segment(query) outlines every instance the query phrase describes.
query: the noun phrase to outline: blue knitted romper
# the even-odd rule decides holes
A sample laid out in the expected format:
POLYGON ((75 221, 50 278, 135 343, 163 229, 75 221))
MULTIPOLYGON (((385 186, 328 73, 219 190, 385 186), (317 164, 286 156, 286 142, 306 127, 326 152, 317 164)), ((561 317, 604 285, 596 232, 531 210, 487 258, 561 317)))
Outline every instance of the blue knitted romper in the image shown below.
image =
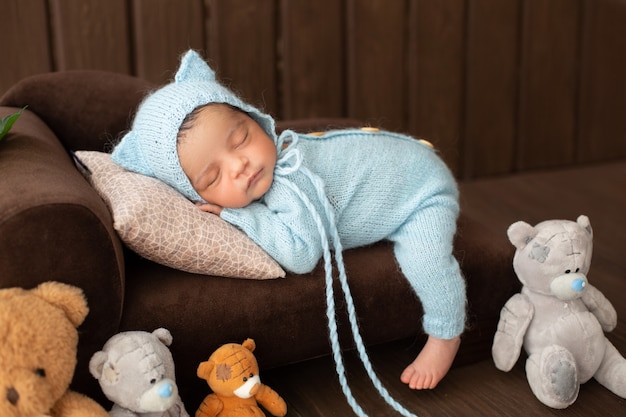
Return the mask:
MULTIPOLYGON (((386 239, 393 241, 395 255, 402 271, 419 297, 424 309, 423 325, 425 332, 437 338, 448 339, 459 335, 463 330, 465 319, 465 287, 457 261, 452 255, 452 245, 459 209, 456 182, 446 166, 431 147, 410 137, 382 131, 360 130, 336 130, 319 136, 298 134, 288 131, 282 134, 278 141, 291 140, 290 147, 280 151, 273 184, 261 200, 241 209, 224 209, 220 217, 237 226, 287 270, 297 273, 311 272, 323 255, 323 240, 319 233, 315 213, 319 214, 327 235, 332 235, 335 227, 342 247, 346 249, 366 245, 386 239), (301 196, 309 198, 312 207, 307 207, 301 196), (331 225, 328 210, 335 221, 331 225)), ((331 239, 331 249, 337 249, 331 239)))
POLYGON ((452 338, 462 333, 465 321, 465 286, 458 263, 451 253, 459 209, 456 183, 448 168, 428 144, 403 135, 368 129, 331 131, 321 135, 304 135, 289 131, 283 132, 277 142, 278 157, 273 184, 261 200, 239 209, 224 208, 221 214, 223 219, 237 226, 287 270, 297 273, 310 272, 323 257, 326 274, 327 313, 331 345, 341 388, 354 412, 361 417, 367 416, 354 397, 347 381, 338 337, 333 287, 331 250, 334 250, 342 290, 346 301, 352 334, 362 363, 375 387, 386 402, 403 416, 415 416, 390 395, 373 370, 358 328, 354 306, 342 258, 342 249, 366 245, 386 239, 393 242, 395 256, 404 274, 420 299, 424 310, 423 326, 426 333, 438 338, 452 338))

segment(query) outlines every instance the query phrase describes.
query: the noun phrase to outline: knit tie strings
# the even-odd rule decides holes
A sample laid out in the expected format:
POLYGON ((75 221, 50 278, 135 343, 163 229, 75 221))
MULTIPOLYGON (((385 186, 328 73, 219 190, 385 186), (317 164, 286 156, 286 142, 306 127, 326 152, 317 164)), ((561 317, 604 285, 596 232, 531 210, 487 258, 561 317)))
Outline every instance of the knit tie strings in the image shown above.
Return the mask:
POLYGON ((322 244, 325 273, 326 294, 327 304, 327 315, 330 332, 330 340, 337 373, 342 391, 353 411, 360 417, 368 417, 354 397, 347 381, 341 349, 339 345, 335 310, 336 312, 333 290, 332 263, 332 257, 327 234, 321 218, 313 205, 307 196, 296 186, 290 181, 281 177, 275 177, 275 180, 281 182, 286 185, 295 192, 311 213, 315 222, 320 235, 322 244))
MULTIPOLYGON (((285 131, 279 140, 279 150, 283 143, 285 133, 293 138, 292 144, 279 154, 279 161, 285 161, 295 158, 295 165, 277 165, 278 173, 291 172, 300 169, 312 183, 323 206, 326 217, 330 226, 330 239, 333 245, 340 283, 346 304, 351 332, 361 361, 370 379, 381 397, 396 411, 406 417, 418 417, 406 409, 391 396, 374 371, 366 351, 365 346, 359 331, 353 298, 348 283, 342 253, 342 246, 335 222, 334 212, 324 192, 324 185, 319 177, 300 164, 302 159, 299 151, 293 147, 297 141, 297 135, 290 131, 285 131)), ((328 324, 330 333, 330 342, 340 384, 342 391, 353 411, 360 417, 368 417, 354 397, 347 381, 343 359, 338 335, 332 273, 332 256, 329 244, 329 237, 321 217, 308 197, 292 182, 279 175, 274 179, 285 184, 294 191, 309 210, 313 217, 320 235, 322 244, 325 273, 328 324)))
POLYGON ((300 152, 296 147, 296 145, 299 139, 297 134, 290 130, 285 130, 279 137, 276 145, 278 153, 278 156, 274 172, 277 177, 283 177, 294 172, 300 168, 302 161, 302 156, 300 152), (288 146, 284 149, 283 148, 284 144, 290 142, 288 146))

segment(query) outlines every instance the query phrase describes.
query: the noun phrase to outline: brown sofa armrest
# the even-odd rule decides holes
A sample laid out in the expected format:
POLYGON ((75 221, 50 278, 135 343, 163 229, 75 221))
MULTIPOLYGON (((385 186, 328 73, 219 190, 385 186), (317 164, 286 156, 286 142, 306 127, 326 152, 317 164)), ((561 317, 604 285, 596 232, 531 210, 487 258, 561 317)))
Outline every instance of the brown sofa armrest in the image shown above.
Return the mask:
POLYGON ((67 149, 105 151, 110 150, 122 132, 128 129, 136 108, 143 97, 156 86, 140 78, 110 72, 89 70, 75 70, 39 74, 22 79, 7 91, 0 99, 0 106, 22 107, 26 105, 46 123, 67 149))
MULTIPOLYGON (((112 334, 118 330, 122 309, 124 282, 123 248, 112 226, 112 220, 105 204, 75 167, 72 159, 54 134, 42 120, 27 109, 13 126, 10 132, 0 143, 0 262, 0 286, 31 288, 44 281, 54 280, 68 283, 82 288, 88 300, 90 312, 81 328, 80 346, 100 346, 112 334)), ((0 118, 16 112, 18 108, 0 107, 0 118)), ((81 352, 79 347, 79 355, 90 355, 86 348, 81 352)))

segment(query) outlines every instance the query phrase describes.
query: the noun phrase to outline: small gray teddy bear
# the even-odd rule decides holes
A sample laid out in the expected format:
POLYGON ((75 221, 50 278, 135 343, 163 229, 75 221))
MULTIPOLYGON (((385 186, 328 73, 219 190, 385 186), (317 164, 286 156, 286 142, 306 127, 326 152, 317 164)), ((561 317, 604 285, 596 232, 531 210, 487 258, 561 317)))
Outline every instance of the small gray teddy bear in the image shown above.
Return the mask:
POLYGON ((133 331, 118 333, 108 340, 101 351, 96 352, 91 358, 89 366, 91 374, 98 380, 103 392, 114 404, 109 413, 110 417, 189 417, 179 395, 175 380, 174 362, 168 347, 172 341, 172 337, 168 329, 158 328, 151 333, 142 331, 133 331))
POLYGON ((626 398, 626 361, 603 333, 613 330, 617 323, 616 311, 602 293, 587 281, 591 261, 593 233, 588 217, 581 215, 576 221, 560 220, 548 220, 532 226, 522 221, 511 224, 507 233, 510 240, 517 249, 513 261, 514 268, 519 280, 523 284, 522 291, 510 298, 502 310, 499 325, 493 341, 492 354, 496 367, 504 371, 511 370, 519 358, 521 347, 525 348, 528 355, 525 368, 528 382, 535 396, 546 405, 559 409, 566 408, 576 400, 580 385, 593 377, 601 384, 622 398, 626 398))

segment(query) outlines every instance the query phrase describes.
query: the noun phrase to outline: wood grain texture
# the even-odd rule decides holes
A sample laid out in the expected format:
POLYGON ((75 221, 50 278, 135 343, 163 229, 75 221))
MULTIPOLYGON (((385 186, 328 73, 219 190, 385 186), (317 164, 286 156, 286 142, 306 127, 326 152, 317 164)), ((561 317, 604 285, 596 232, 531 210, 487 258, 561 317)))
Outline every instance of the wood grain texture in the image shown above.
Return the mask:
POLYGON ((297 119, 313 117, 344 117, 346 97, 345 90, 345 56, 346 50, 343 25, 344 13, 342 2, 334 0, 289 0, 281 2, 281 15, 280 26, 282 30, 280 41, 282 53, 281 69, 282 77, 282 117, 288 119, 297 119))
POLYGON ((463 105, 465 86, 464 73, 466 68, 465 59, 465 3, 454 0, 444 0, 435 2, 427 0, 411 1, 409 12, 408 79, 406 85, 408 93, 408 128, 412 134, 424 137, 434 144, 455 173, 459 174, 462 163, 461 147, 463 140, 463 105))
POLYGON ((467 65, 465 73, 466 87, 464 101, 463 168, 463 178, 469 178, 511 172, 514 168, 514 156, 518 122, 517 118, 519 90, 518 81, 520 26, 519 12, 522 3, 518 0, 504 0, 497 2, 486 0, 477 0, 468 3, 467 26, 467 65))
POLYGON ((346 19, 347 31, 348 59, 347 68, 348 116, 363 120, 372 125, 394 130, 406 130, 407 102, 406 85, 406 40, 407 22, 406 15, 407 5, 406 1, 365 0, 347 0, 347 14, 346 19))
POLYGON ((578 111, 579 121, 576 159, 580 162, 593 162, 626 156, 626 73, 626 8, 623 2, 587 0, 583 2, 585 14, 582 24, 582 38, 580 96, 578 111))
POLYGON ((20 79, 31 75, 50 71, 52 67, 49 33, 49 25, 45 0, 3 0, 1 8, 2 22, 0 32, 2 39, 2 49, 3 63, 0 67, 0 95, 20 79))
POLYGON ((130 61, 130 29, 128 23, 128 12, 126 0, 94 0, 77 2, 69 0, 50 0, 51 21, 55 66, 55 70, 90 69, 96 69, 124 73, 131 73, 132 69, 130 61))
POLYGON ((169 0, 132 0, 132 11, 134 33, 133 40, 133 65, 137 76, 158 84, 162 84, 170 80, 179 63, 179 58, 182 53, 191 48, 204 54, 204 17, 205 13, 202 0, 180 0, 176 2, 169 0))
POLYGON ((519 120, 519 133, 516 145, 516 163, 519 170, 551 167, 574 163, 576 129, 576 108, 578 96, 578 67, 577 63, 580 45, 579 34, 581 8, 580 3, 568 0, 555 0, 547 2, 540 0, 523 1, 522 19, 522 41, 519 120))
POLYGON ((291 0, 4 0, 3 42, 7 64, 0 66, 0 95, 20 79, 35 73, 76 69, 97 69, 139 76, 157 84, 168 81, 177 68, 180 54, 189 47, 202 52, 221 80, 248 101, 280 119, 351 117, 369 124, 430 139, 458 178, 468 179, 582 163, 591 163, 626 157, 626 2, 614 0, 436 0, 323 0, 317 1, 291 0))
POLYGON ((253 2, 246 0, 207 0, 208 9, 207 53, 210 63, 214 65, 219 79, 238 93, 246 100, 279 118, 277 95, 277 61, 276 0, 257 0, 253 2))

